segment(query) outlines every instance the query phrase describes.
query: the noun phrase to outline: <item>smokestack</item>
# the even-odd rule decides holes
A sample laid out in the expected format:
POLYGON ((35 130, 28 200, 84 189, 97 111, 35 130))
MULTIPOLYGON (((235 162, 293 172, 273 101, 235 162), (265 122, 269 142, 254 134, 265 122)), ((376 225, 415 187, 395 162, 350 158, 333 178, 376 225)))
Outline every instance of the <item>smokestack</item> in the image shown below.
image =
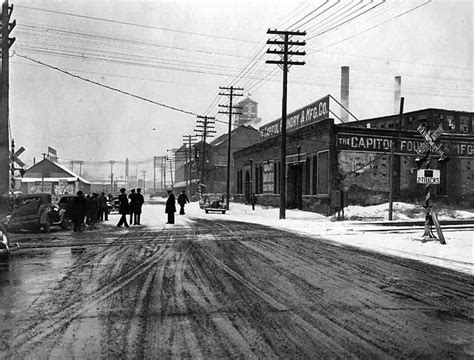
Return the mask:
POLYGON ((345 109, 349 110, 349 67, 347 66, 342 66, 341 69, 341 103, 343 107, 342 109, 341 107, 341 118, 342 122, 346 122, 349 120, 348 117, 348 113, 345 109))
POLYGON ((401 89, 401 76, 395 76, 394 80, 394 114, 399 114, 400 109, 401 89))

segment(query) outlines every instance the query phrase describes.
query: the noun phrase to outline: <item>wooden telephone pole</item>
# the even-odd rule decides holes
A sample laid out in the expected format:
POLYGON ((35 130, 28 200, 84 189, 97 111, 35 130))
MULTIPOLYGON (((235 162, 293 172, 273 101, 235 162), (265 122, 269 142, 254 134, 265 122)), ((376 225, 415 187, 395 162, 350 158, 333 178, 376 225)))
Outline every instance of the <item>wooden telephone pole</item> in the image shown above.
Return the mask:
POLYGON ((272 30, 268 29, 267 34, 280 36, 281 40, 268 40, 267 45, 275 45, 279 46, 279 49, 268 49, 266 53, 271 54, 280 55, 280 60, 266 60, 266 63, 271 64, 277 64, 283 71, 283 83, 282 106, 281 133, 281 162, 280 185, 280 219, 285 219, 286 201, 286 134, 287 112, 287 77, 289 68, 293 65, 304 65, 305 61, 291 61, 289 57, 294 56, 305 55, 305 51, 289 50, 294 47, 307 45, 304 41, 292 41, 291 38, 295 36, 305 36, 307 32, 293 31, 284 31, 272 30))
POLYGON ((226 191, 226 209, 229 210, 230 196, 230 179, 231 157, 231 144, 232 114, 241 114, 241 108, 237 106, 233 106, 233 96, 243 96, 242 94, 234 93, 234 91, 243 91, 243 88, 238 88, 231 86, 229 87, 220 87, 218 89, 230 91, 228 92, 222 92, 218 94, 220 95, 229 96, 229 105, 219 105, 219 107, 223 107, 227 109, 227 111, 219 111, 219 113, 225 114, 229 114, 228 131, 227 158, 226 191))
POLYGON ((205 174, 205 164, 206 138, 214 136, 212 133, 216 133, 214 129, 214 123, 215 117, 202 116, 198 115, 197 118, 202 120, 198 120, 195 131, 201 134, 203 143, 201 159, 202 163, 201 178, 201 196, 202 194, 202 188, 204 184, 205 174))

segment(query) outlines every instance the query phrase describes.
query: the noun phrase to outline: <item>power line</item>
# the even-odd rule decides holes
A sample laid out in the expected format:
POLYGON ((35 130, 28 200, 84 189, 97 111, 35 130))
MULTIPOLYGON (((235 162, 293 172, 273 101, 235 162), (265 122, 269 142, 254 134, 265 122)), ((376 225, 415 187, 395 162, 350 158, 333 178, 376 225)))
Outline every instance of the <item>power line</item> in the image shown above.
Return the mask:
POLYGON ((75 74, 69 72, 59 68, 29 57, 24 55, 21 55, 13 51, 15 55, 28 60, 39 64, 55 70, 63 73, 69 76, 85 81, 108 89, 114 91, 154 104, 172 110, 176 111, 195 116, 197 116, 197 114, 193 112, 181 109, 151 100, 141 96, 136 95, 126 91, 113 87, 97 82, 75 74))
POLYGON ((189 35, 198 36, 208 37, 217 39, 228 40, 250 43, 258 43, 254 41, 234 38, 225 37, 209 34, 199 33, 181 30, 172 29, 161 27, 152 26, 139 24, 128 22, 109 19, 90 16, 76 14, 58 11, 53 10, 43 9, 33 7, 21 5, 15 5, 15 7, 31 10, 51 13, 80 18, 91 20, 101 21, 123 25, 132 26, 141 28, 159 30, 178 33, 189 35))

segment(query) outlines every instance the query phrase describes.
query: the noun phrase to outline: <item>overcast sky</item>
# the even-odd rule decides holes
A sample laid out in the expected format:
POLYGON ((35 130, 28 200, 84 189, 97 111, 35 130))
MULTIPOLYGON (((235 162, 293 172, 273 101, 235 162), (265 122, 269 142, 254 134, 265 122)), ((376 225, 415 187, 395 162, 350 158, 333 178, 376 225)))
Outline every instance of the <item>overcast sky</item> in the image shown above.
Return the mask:
POLYGON ((181 146, 183 135, 195 134, 196 114, 215 116, 221 121, 216 123, 217 136, 227 130, 227 116, 219 114, 218 104, 228 105, 228 98, 219 95, 219 86, 239 86, 258 103, 262 124, 281 117, 282 71, 274 65, 265 64, 265 60, 275 57, 266 53, 267 28, 303 30, 308 34, 297 40, 306 40, 304 65, 290 68, 287 110, 292 111, 328 94, 340 99, 340 66, 350 66, 350 110, 360 119, 391 114, 394 110, 394 77, 400 74, 406 111, 431 107, 472 111, 472 26, 473 10, 471 1, 425 0, 397 1, 390 0, 268 1, 140 1, 102 0, 46 1, 10 0, 17 25, 11 35, 17 37, 10 58, 10 120, 12 135, 17 145, 27 149, 21 158, 29 164, 50 146, 57 149, 60 160, 108 161, 130 159, 138 172, 150 165, 147 161, 154 156, 166 155, 168 149, 181 146))

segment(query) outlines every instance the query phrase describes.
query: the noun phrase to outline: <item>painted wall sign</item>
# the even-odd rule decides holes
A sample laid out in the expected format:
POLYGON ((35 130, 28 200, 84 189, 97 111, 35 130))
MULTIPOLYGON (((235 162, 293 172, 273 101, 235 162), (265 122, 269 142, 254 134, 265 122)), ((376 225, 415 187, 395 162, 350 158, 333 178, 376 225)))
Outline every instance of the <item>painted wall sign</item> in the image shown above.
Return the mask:
MULTIPOLYGON (((336 139, 336 143, 339 150, 352 150, 367 151, 390 152, 391 143, 392 139, 388 137, 353 134, 338 133, 336 139)), ((426 141, 422 139, 418 140, 403 138, 399 141, 397 148, 394 150, 398 153, 416 154, 419 149, 426 144, 426 141)), ((459 156, 474 157, 474 144, 469 142, 457 142, 453 144, 445 144, 444 147, 448 149, 451 154, 459 156)))
POLYGON ((263 192, 266 193, 273 193, 274 187, 274 181, 273 183, 274 177, 274 166, 273 161, 271 161, 263 164, 263 192))
MULTIPOLYGON (((329 95, 287 115, 287 130, 293 130, 306 125, 325 119, 329 117, 329 95)), ((281 118, 260 127, 259 130, 261 138, 264 138, 275 135, 280 133, 281 125, 281 118)))

